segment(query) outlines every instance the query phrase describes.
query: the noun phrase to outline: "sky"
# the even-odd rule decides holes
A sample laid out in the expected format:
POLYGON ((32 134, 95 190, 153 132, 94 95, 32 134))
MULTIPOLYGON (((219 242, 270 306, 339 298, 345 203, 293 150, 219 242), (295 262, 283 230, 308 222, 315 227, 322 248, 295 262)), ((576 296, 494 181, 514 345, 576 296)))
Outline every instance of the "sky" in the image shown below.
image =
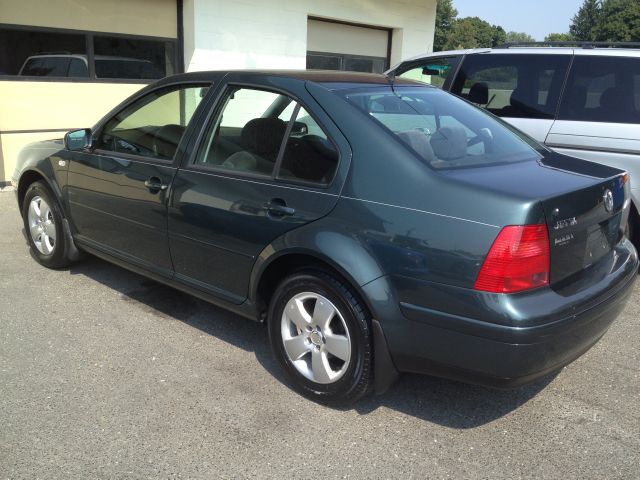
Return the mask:
POLYGON ((507 31, 525 32, 531 35, 537 40, 542 41, 548 33, 564 33, 568 32, 571 20, 583 3, 583 0, 453 0, 453 5, 458 11, 458 17, 476 16, 492 24, 501 26, 507 31))

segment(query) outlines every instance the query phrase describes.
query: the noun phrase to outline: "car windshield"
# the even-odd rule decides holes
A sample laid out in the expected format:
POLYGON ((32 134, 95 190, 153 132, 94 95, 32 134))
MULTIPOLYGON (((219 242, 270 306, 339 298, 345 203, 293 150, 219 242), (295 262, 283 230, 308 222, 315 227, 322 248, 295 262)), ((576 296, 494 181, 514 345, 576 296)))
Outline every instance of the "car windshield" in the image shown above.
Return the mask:
POLYGON ((356 89, 343 92, 345 98, 394 135, 435 169, 477 167, 539 159, 546 149, 524 134, 507 125, 502 121, 478 108, 452 95, 430 87, 377 87, 369 89, 356 89))

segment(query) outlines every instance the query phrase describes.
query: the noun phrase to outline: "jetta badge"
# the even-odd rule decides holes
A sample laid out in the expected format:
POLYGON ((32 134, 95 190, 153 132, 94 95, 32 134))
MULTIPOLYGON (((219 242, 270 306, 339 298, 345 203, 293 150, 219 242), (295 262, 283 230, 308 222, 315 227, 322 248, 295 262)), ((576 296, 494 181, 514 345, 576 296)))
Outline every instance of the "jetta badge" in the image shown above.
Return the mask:
POLYGON ((608 212, 612 212, 614 207, 614 203, 613 196, 611 190, 607 189, 604 194, 603 197, 605 210, 608 212))

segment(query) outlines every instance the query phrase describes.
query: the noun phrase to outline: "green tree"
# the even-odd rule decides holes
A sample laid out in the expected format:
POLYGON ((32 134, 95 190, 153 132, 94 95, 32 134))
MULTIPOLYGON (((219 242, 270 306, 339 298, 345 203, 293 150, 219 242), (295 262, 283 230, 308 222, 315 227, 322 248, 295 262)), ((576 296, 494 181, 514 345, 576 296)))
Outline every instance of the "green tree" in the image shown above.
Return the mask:
POLYGON ((440 51, 444 49, 453 28, 453 24, 458 14, 457 10, 453 7, 452 0, 437 0, 437 4, 435 28, 434 42, 433 51, 440 51))
POLYGON ((464 18, 455 20, 450 34, 444 47, 447 50, 492 47, 505 42, 506 34, 502 27, 491 24, 477 17, 466 17, 464 18))
POLYGON ((576 40, 583 41, 596 41, 598 37, 598 28, 602 21, 602 0, 585 0, 577 13, 573 18, 570 27, 570 33, 576 40))
POLYGON ((575 40, 571 34, 569 33, 549 33, 544 39, 545 42, 570 42, 575 40))
POLYGON ((602 20, 599 25, 595 28, 596 39, 600 41, 621 42, 640 41, 640 1, 636 0, 605 0, 602 5, 602 20))
POLYGON ((509 43, 518 43, 529 42, 533 42, 536 40, 532 36, 524 32, 517 32, 511 31, 506 33, 506 41, 509 43))

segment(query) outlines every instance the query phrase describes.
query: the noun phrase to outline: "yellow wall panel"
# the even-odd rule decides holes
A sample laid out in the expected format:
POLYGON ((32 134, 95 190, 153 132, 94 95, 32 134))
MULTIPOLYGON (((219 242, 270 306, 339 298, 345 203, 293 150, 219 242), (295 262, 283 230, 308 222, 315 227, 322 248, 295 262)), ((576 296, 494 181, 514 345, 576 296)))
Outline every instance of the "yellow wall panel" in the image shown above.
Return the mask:
POLYGON ((1 0, 0 5, 0 23, 38 26, 141 35, 177 38, 177 11, 176 0, 7 0, 1 0))
POLYGON ((64 132, 19 133, 24 130, 34 131, 56 129, 66 130, 76 128, 91 127, 110 110, 123 100, 144 86, 143 84, 74 83, 68 82, 23 82, 0 81, 0 183, 8 181, 14 169, 18 151, 27 144, 38 140, 63 137, 64 132))

